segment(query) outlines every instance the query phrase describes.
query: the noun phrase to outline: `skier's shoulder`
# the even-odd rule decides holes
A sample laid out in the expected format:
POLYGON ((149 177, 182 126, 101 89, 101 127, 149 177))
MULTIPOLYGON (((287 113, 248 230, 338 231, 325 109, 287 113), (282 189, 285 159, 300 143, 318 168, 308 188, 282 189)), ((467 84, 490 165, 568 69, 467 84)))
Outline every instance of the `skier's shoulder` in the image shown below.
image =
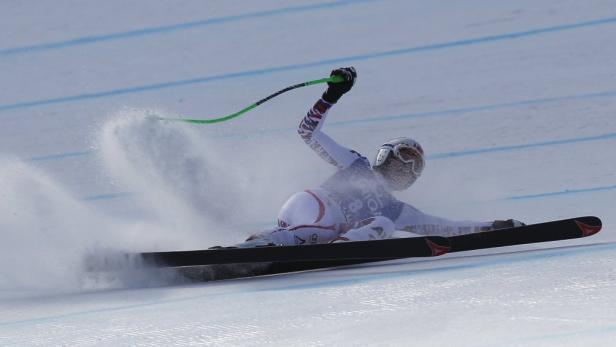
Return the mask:
POLYGON ((364 156, 360 153, 356 151, 351 149, 352 150, 349 150, 351 154, 355 156, 355 158, 351 163, 350 167, 366 167, 371 168, 370 161, 364 156))

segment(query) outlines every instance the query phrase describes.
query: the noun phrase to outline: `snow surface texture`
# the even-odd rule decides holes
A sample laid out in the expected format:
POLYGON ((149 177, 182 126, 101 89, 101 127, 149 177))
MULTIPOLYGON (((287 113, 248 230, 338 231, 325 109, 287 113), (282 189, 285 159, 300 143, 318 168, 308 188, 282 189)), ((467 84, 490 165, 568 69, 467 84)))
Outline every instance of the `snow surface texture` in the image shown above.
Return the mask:
POLYGON ((616 195, 616 4, 613 0, 429 1, 189 1, 175 2, 58 0, 51 2, 4 1, 0 5, 0 233, 0 345, 434 345, 502 346, 513 345, 608 345, 616 343, 616 251, 614 199, 616 195), (252 231, 273 224, 278 208, 292 192, 317 185, 334 171, 307 148, 295 133, 296 125, 323 90, 323 86, 304 88, 276 98, 236 120, 211 127, 151 121, 147 116, 212 117, 230 113, 288 85, 326 76, 332 68, 355 65, 360 77, 354 89, 332 110, 325 132, 370 157, 377 146, 390 137, 413 136, 430 156, 422 179, 399 197, 428 212, 454 219, 516 218, 530 223, 582 215, 597 215, 605 221, 603 233, 588 239, 445 256, 437 260, 410 260, 264 278, 151 288, 160 279, 135 272, 120 278, 94 279, 83 270, 83 256, 121 251, 192 249, 238 242, 252 231))

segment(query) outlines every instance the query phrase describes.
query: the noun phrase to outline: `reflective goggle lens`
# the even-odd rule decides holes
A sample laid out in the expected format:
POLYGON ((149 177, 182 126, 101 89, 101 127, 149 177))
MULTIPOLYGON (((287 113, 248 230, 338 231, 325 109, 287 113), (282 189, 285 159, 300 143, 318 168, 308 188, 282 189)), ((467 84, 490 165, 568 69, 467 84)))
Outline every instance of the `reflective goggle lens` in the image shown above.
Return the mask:
POLYGON ((423 160, 419 152, 414 148, 402 145, 397 145, 399 146, 394 147, 394 153, 399 160, 407 164, 411 164, 411 169, 414 175, 418 178, 421 173, 423 168, 423 160))
POLYGON ((397 155, 400 160, 406 163, 409 162, 414 161, 418 156, 417 152, 415 149, 408 147, 404 147, 402 148, 398 148, 397 151, 397 155))
POLYGON ((379 166, 383 164, 391 153, 393 152, 394 156, 402 162, 406 164, 410 164, 413 173, 417 178, 421 173, 424 165, 423 160, 420 153, 414 148, 404 145, 398 145, 392 148, 384 147, 379 149, 375 162, 375 166, 379 166))

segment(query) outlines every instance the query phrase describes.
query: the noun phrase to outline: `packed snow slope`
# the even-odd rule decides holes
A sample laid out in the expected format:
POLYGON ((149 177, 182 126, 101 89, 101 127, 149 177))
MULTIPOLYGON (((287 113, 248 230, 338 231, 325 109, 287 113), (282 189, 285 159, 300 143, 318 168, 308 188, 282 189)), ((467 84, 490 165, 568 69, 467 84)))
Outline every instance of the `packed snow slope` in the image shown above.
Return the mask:
POLYGON ((616 197, 616 5, 612 0, 428 1, 410 0, 230 1, 57 1, 49 2, 5 1, 0 4, 0 299, 0 345, 452 345, 476 346, 539 345, 608 345, 616 343, 616 215, 613 203, 616 197), (588 239, 451 255, 434 260, 409 260, 252 279, 158 287, 159 278, 138 272, 122 277, 94 277, 83 270, 83 255, 120 251, 195 249, 240 241, 252 232, 273 223, 279 206, 294 192, 317 185, 334 171, 298 138, 294 128, 325 87, 320 85, 289 92, 230 122, 209 126, 157 122, 147 116, 207 118, 228 114, 288 85, 327 76, 332 68, 354 65, 360 76, 354 88, 332 110, 324 130, 338 141, 370 157, 385 139, 408 135, 421 142, 429 157, 422 179, 398 197, 427 212, 453 219, 486 220, 514 218, 530 223, 593 214, 604 219, 604 231, 588 239))

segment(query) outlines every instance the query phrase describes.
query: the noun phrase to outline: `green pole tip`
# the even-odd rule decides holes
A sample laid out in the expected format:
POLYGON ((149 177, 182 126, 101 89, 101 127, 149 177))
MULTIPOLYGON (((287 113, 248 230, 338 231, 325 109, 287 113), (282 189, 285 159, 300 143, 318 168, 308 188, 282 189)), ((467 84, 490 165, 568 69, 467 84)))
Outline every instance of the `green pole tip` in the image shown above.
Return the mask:
POLYGON ((330 76, 329 82, 335 83, 339 83, 344 81, 344 78, 341 76, 332 76, 331 78, 330 76))

